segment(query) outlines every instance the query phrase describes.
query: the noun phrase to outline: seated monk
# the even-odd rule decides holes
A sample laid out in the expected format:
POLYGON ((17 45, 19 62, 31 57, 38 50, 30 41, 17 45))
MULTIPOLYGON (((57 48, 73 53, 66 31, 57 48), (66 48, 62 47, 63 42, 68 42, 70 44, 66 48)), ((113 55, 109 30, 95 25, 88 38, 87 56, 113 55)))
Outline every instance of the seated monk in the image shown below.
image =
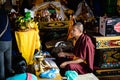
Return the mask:
POLYGON ((73 24, 73 29, 71 30, 72 36, 75 40, 76 38, 76 41, 73 52, 70 53, 62 51, 58 53, 58 57, 60 57, 56 59, 56 61, 58 65, 60 68, 61 75, 64 75, 64 72, 68 70, 73 70, 77 72, 79 74, 83 74, 93 72, 94 56, 95 53, 94 44, 93 44, 91 39, 87 34, 83 33, 83 24, 82 24, 79 22, 77 23, 74 25, 73 24))

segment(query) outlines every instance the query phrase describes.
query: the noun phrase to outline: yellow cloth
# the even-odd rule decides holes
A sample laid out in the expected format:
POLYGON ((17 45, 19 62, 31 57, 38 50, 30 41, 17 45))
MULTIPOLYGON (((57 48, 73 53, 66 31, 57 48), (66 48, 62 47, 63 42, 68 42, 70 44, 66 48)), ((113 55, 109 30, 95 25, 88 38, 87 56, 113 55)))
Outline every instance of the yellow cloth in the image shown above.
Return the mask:
POLYGON ((15 35, 17 43, 18 48, 20 52, 21 54, 22 52, 22 55, 25 59, 27 63, 28 64, 32 64, 33 62, 33 58, 35 49, 39 50, 40 48, 40 38, 37 30, 31 29, 30 30, 22 32, 23 31, 15 31, 15 35))

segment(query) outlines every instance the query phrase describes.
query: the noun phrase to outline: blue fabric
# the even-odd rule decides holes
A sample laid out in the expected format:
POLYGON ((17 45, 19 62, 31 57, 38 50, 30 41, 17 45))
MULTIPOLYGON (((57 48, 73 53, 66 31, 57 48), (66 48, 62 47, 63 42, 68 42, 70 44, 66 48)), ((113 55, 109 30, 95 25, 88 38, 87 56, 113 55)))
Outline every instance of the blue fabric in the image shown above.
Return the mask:
MULTIPOLYGON (((21 74, 16 74, 15 76, 7 78, 6 80, 27 80, 27 73, 23 73, 21 74)), ((30 80, 37 80, 37 78, 34 74, 30 74, 32 75, 32 79, 30 80)))
MULTIPOLYGON (((0 9, 0 35, 5 28, 7 21, 7 13, 4 11, 6 10, 0 9)), ((10 28, 11 28, 10 23, 9 21, 8 26, 6 32, 4 33, 2 37, 0 37, 0 41, 11 41, 12 39, 10 28)))
POLYGON ((77 76, 78 78, 78 73, 75 71, 69 70, 65 72, 65 76, 67 77, 67 80, 76 80, 77 76))
POLYGON ((49 79, 54 78, 56 77, 56 74, 57 70, 53 68, 51 69, 46 71, 40 74, 40 77, 43 78, 51 78, 49 79))

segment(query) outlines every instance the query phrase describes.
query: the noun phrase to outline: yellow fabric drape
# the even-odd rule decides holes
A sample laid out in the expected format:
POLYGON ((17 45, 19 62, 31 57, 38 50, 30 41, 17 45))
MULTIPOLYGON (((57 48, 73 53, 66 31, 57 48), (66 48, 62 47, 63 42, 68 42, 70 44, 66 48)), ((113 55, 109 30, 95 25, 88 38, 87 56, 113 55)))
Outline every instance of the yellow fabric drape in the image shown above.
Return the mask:
POLYGON ((32 64, 33 62, 33 58, 35 49, 39 50, 40 48, 40 38, 38 33, 39 32, 33 29, 27 31, 21 32, 23 31, 15 31, 15 35, 17 43, 18 48, 20 52, 21 54, 22 52, 22 55, 25 59, 27 63, 28 64, 32 64))

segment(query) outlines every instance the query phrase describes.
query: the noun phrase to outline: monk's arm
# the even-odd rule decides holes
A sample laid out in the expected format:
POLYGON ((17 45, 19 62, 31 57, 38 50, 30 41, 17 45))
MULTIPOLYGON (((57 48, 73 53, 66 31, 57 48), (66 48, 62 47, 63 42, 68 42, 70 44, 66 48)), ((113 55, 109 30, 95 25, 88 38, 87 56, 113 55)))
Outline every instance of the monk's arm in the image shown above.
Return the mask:
POLYGON ((73 55, 75 54, 71 53, 64 52, 66 56, 75 56, 73 55))
POLYGON ((66 64, 77 63, 81 63, 85 61, 86 60, 80 59, 82 58, 78 58, 70 61, 66 61, 66 64))
POLYGON ((62 68, 63 68, 67 65, 73 63, 80 63, 84 62, 84 60, 80 58, 78 59, 77 59, 70 61, 63 62, 60 66, 62 68))
POLYGON ((74 56, 74 54, 72 53, 63 52, 59 52, 58 55, 60 57, 65 57, 74 56))

